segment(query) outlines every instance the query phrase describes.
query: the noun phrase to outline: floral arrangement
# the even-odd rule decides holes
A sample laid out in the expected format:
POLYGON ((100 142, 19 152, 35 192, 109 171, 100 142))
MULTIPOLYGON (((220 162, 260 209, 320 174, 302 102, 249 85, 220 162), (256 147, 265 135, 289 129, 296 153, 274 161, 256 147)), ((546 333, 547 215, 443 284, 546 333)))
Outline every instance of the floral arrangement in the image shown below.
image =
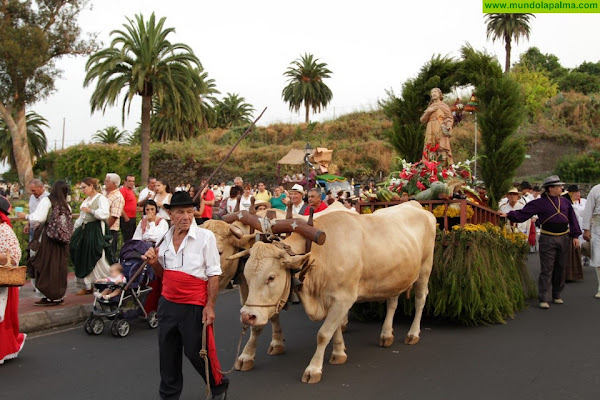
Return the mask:
MULTIPOLYGON (((432 212, 435 217, 439 218, 443 217, 445 212, 448 218, 460 217, 460 204, 449 204, 447 212, 446 211, 446 205, 440 205, 434 208, 432 212)), ((474 213, 473 208, 468 204, 466 214, 467 212, 467 219, 473 218, 474 213)), ((428 207, 422 207, 426 210, 428 210, 428 207)))

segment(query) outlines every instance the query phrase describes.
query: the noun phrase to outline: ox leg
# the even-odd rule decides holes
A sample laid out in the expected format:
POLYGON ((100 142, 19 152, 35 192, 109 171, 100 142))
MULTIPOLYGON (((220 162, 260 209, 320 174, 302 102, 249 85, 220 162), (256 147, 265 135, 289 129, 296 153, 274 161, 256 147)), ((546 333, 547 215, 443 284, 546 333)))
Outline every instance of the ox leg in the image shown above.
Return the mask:
POLYGON ((330 308, 323 324, 319 330, 317 337, 317 348, 308 366, 305 370, 302 379, 302 381, 306 383, 317 383, 321 380, 324 355, 325 350, 335 332, 339 329, 341 335, 341 324, 343 320, 353 303, 353 301, 340 303, 334 301, 330 308))
POLYGON ((393 331, 393 320, 398 303, 398 296, 387 299, 387 310, 380 337, 379 346, 384 347, 388 347, 392 345, 394 340, 393 331))
MULTIPOLYGON (((333 338, 333 350, 329 362, 330 364, 335 365, 344 364, 347 360, 347 356, 345 351, 346 349, 343 337, 343 325, 339 325, 341 326, 335 331, 333 338)), ((346 317, 346 323, 347 321, 347 315, 346 317)))
POLYGON ((279 314, 275 314, 270 320, 272 325, 272 340, 269 347, 268 352, 269 355, 279 355, 285 353, 285 348, 283 331, 280 323, 279 314))
POLYGON ((414 319, 404 343, 412 345, 418 343, 420 339, 419 335, 420 333, 420 324, 422 315, 428 292, 428 283, 432 267, 433 257, 432 253, 422 265, 419 277, 413 286, 415 295, 415 314, 414 319))
POLYGON ((348 324, 348 313, 347 313, 344 318, 341 326, 342 332, 346 332, 348 324))
POLYGON ((258 338, 262 332, 265 326, 259 327, 252 326, 251 329, 250 337, 241 354, 237 359, 234 366, 236 370, 241 371, 248 371, 253 369, 256 352, 257 342, 258 338))

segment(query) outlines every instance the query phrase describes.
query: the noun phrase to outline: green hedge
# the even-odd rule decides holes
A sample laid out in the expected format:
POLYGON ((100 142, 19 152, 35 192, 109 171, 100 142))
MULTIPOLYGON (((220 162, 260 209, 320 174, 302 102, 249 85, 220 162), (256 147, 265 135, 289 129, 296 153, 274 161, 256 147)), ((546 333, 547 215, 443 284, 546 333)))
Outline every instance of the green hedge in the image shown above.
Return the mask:
POLYGON ((600 151, 591 151, 593 152, 586 153, 576 156, 571 155, 562 157, 557 163, 556 172, 564 182, 596 182, 600 180, 600 151))

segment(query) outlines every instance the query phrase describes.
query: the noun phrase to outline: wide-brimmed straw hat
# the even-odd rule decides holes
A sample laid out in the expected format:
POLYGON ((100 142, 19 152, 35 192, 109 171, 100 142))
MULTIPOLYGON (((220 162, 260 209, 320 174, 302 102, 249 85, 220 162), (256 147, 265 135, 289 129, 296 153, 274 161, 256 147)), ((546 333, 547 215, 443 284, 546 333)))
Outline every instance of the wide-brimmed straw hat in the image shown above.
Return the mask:
POLYGON ((165 209, 171 209, 177 207, 187 207, 194 206, 195 204, 192 199, 188 192, 184 191, 178 191, 173 194, 171 200, 170 204, 165 204, 163 205, 165 209))
POLYGON ((303 195, 305 194, 305 192, 303 186, 299 184, 294 184, 292 187, 288 192, 290 192, 294 191, 299 193, 303 195))
POLYGON ((271 207, 271 205, 269 201, 261 200, 259 200, 254 203, 254 207, 257 208, 260 206, 265 206, 267 209, 271 207))
POLYGON ((515 187, 513 187, 506 193, 509 194, 520 194, 519 190, 515 187))
POLYGON ((553 175, 544 179, 542 186, 543 187, 556 186, 565 185, 565 183, 561 181, 559 177, 557 175, 553 175))

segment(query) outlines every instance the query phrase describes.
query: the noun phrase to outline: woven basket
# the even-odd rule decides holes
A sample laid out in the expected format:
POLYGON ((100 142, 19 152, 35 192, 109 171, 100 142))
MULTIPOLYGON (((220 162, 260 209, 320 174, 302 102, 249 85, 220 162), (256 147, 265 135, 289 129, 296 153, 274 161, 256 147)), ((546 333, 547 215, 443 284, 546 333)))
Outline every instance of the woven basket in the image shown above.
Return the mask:
POLYGON ((18 266, 14 267, 10 264, 12 264, 10 255, 7 252, 7 261, 6 265, 0 267, 0 286, 23 286, 26 282, 26 266, 18 266))

